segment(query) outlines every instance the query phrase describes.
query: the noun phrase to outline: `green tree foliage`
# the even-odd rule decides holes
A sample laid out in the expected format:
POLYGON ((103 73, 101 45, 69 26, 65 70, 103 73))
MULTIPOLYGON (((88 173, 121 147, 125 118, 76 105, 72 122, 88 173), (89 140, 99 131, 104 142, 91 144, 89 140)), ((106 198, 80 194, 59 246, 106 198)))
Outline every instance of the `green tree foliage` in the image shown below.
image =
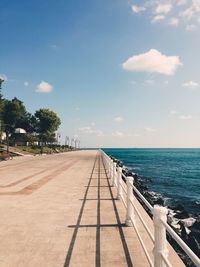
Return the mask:
POLYGON ((6 134, 7 146, 9 145, 9 136, 13 134, 16 127, 21 127, 21 124, 24 120, 27 114, 25 106, 24 107, 23 102, 16 98, 15 98, 10 101, 11 100, 4 100, 4 103, 1 117, 3 122, 2 125, 4 130, 6 134))
POLYGON ((16 126, 16 128, 22 128, 26 130, 26 132, 31 133, 35 133, 36 131, 37 122, 36 117, 31 114, 32 113, 26 112, 22 118, 20 119, 22 120, 17 121, 16 126))
POLYGON ((16 98, 11 100, 3 99, 2 90, 2 83, 4 82, 0 77, 0 139, 1 141, 2 132, 6 132, 7 148, 9 144, 9 140, 15 143, 16 137, 14 133, 16 128, 20 128, 24 129, 27 133, 24 137, 24 141, 25 140, 32 144, 38 140, 43 143, 52 143, 56 141, 55 132, 58 128, 61 123, 60 119, 55 112, 48 109, 41 109, 35 112, 35 116, 27 112, 23 102, 16 98))
POLYGON ((50 143, 55 141, 55 132, 58 128, 61 123, 61 121, 57 114, 54 112, 48 109, 41 109, 35 112, 35 116, 37 120, 37 126, 36 128, 39 135, 40 141, 46 143, 46 142, 50 142, 50 143))
POLYGON ((39 141, 38 137, 34 135, 31 133, 27 133, 26 136, 26 141, 30 143, 32 145, 34 145, 35 142, 39 141))

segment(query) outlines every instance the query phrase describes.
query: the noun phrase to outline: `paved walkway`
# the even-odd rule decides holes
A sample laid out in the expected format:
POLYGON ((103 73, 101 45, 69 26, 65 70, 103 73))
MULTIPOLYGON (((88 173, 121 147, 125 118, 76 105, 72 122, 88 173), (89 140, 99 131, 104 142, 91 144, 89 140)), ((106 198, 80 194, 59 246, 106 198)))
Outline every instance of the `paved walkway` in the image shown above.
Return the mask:
MULTIPOLYGON (((116 193, 115 188, 110 187, 110 181, 106 175, 99 152, 95 151, 78 151, 55 155, 36 157, 25 157, 6 162, 0 163, 0 245, 0 267, 53 267, 72 266, 76 267, 105 266, 127 266, 142 267, 149 266, 133 227, 124 226, 125 210, 121 201, 115 199, 116 193)), ((170 247, 170 255, 175 267, 184 266, 170 247)), ((152 251, 152 246, 141 227, 141 233, 148 244, 148 250, 152 251)), ((144 213, 145 219, 151 224, 149 217, 144 213)))

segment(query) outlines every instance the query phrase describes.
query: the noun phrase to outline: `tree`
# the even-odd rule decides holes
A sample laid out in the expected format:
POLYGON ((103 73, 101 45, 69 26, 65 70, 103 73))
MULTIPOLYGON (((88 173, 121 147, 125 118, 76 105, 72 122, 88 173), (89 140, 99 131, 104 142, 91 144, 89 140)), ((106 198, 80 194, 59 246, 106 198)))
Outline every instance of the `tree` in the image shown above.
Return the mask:
POLYGON ((61 123, 61 121, 57 114, 54 112, 48 109, 41 109, 35 112, 35 114, 36 119, 37 119, 36 130, 39 135, 40 141, 44 143, 50 142, 50 143, 55 141, 55 131, 57 130, 61 123))
POLYGON ((25 118, 27 113, 26 110, 25 106, 24 106, 22 101, 21 101, 16 98, 15 98, 10 101, 11 100, 4 100, 4 103, 2 111, 2 123, 4 130, 6 134, 7 145, 7 149, 8 151, 9 141, 9 136, 14 133, 14 131, 16 127, 20 127, 25 118))
POLYGON ((35 133, 36 131, 37 122, 36 117, 31 114, 32 113, 26 112, 22 118, 18 121, 16 123, 16 128, 22 128, 26 130, 26 132, 31 133, 35 133))

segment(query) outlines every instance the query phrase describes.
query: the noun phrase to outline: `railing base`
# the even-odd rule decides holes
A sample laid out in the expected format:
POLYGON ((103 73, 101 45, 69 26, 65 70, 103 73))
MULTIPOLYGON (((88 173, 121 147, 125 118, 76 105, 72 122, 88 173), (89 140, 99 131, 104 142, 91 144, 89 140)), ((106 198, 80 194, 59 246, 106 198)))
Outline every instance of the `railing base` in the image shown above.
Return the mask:
POLYGON ((132 222, 131 219, 127 219, 125 220, 125 224, 127 227, 131 227, 132 226, 132 222))

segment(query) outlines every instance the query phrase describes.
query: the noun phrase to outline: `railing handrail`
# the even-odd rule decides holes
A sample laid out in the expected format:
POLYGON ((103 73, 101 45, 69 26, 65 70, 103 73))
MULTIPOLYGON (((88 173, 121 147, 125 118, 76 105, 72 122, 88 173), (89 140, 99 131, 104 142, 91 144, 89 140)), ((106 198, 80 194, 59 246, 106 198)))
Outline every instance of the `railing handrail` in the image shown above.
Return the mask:
MULTIPOLYGON (((179 236, 170 226, 167 222, 161 218, 158 223, 163 226, 165 229, 171 236, 180 246, 189 257, 192 262, 198 267, 200 267, 200 260, 198 257, 187 245, 179 236)), ((138 196, 143 202, 149 210, 153 213, 155 206, 153 207, 139 191, 133 184, 129 183, 128 182, 127 187, 130 186, 138 196)), ((153 242, 154 244, 155 237, 154 239, 151 233, 151 232, 147 226, 142 218, 142 217, 138 210, 134 204, 133 200, 130 197, 130 203, 133 207, 138 215, 138 216, 149 236, 153 242)), ((162 259, 168 267, 172 267, 172 266, 167 257, 162 251, 158 253, 162 259)), ((104 156, 106 160, 106 164, 107 168, 109 167, 108 162, 113 162, 113 161, 105 152, 101 150, 101 151, 104 156)), ((139 241, 143 243, 141 243, 146 255, 149 261, 149 255, 146 254, 146 249, 142 240, 139 241)), ((123 202, 126 208, 127 208, 127 203, 125 203, 125 201, 123 197, 122 198, 123 202)), ((132 223, 136 230, 135 221, 131 219, 132 223)), ((127 181, 127 176, 123 173, 120 175, 123 176, 127 181)), ((125 189, 122 184, 121 186, 124 192, 126 190, 125 189)), ((112 177, 114 182, 115 177, 112 177)), ((157 267, 160 265, 155 265, 155 267, 157 267)), ((142 237, 138 238, 141 239, 141 238, 142 237)), ((166 220, 166 215, 165 218, 166 220)))
POLYGON ((194 263, 198 266, 200 266, 200 260, 197 256, 187 245, 178 235, 170 226, 170 225, 162 220, 161 221, 161 222, 165 227, 167 230, 167 231, 171 236, 180 246, 190 258, 193 262, 194 263))
POLYGON ((137 194, 140 198, 145 204, 148 209, 152 212, 153 208, 153 207, 146 199, 139 191, 134 185, 131 185, 131 186, 135 193, 136 191, 137 194))
POLYGON ((132 204, 139 218, 147 232, 150 238, 153 243, 155 242, 153 235, 143 219, 138 209, 137 208, 134 204, 132 200, 131 199, 131 204, 132 204))

